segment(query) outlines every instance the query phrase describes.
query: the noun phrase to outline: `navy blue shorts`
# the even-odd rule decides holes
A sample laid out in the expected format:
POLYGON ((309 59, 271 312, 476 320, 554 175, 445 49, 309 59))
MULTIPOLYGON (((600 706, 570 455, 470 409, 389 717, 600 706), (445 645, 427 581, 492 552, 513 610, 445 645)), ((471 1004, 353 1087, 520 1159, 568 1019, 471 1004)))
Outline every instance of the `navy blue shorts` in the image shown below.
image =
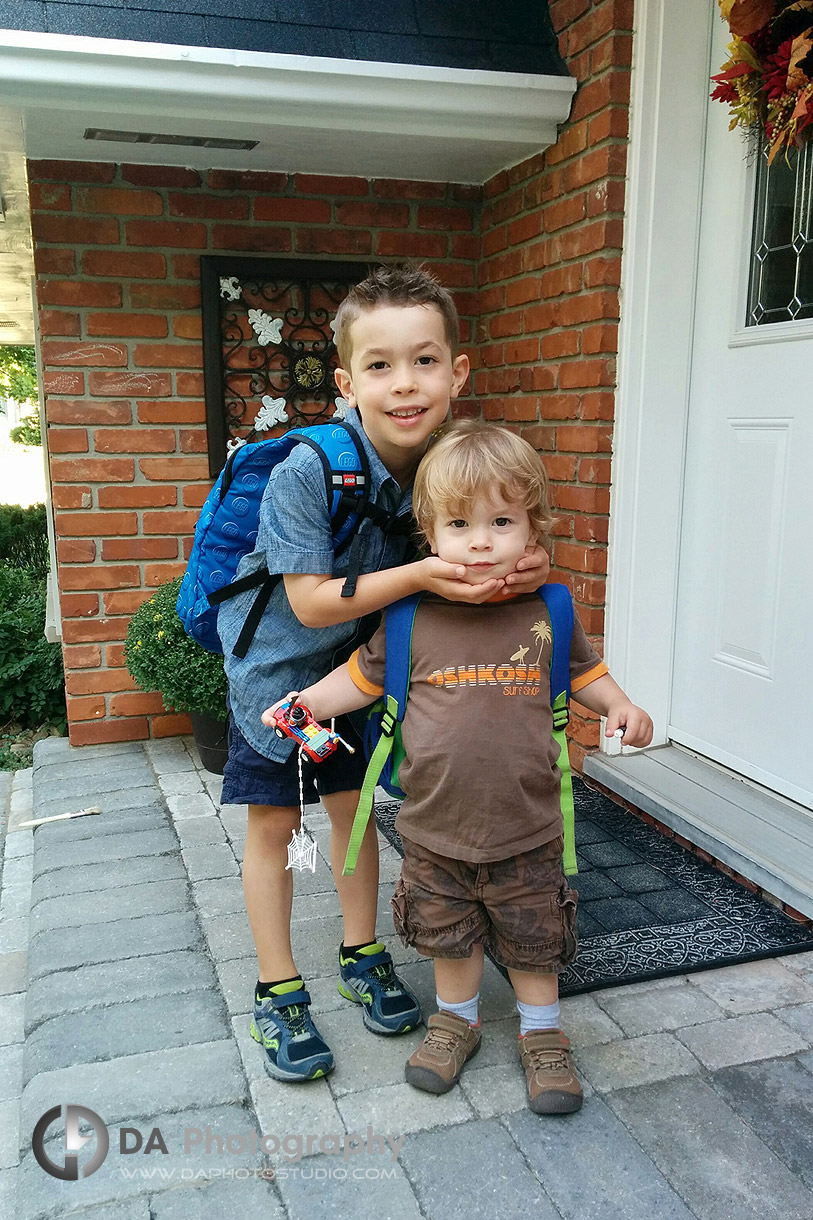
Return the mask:
MULTIPOLYGON (((272 761, 259 753, 245 739, 229 714, 229 755, 225 770, 220 804, 249 804, 299 808, 300 801, 298 770, 298 752, 295 748, 287 762, 272 761)), ((303 757, 304 800, 306 804, 313 803, 322 795, 361 789, 367 765, 360 739, 348 717, 337 717, 335 726, 338 733, 357 748, 354 755, 341 746, 328 758, 318 765, 303 757)))

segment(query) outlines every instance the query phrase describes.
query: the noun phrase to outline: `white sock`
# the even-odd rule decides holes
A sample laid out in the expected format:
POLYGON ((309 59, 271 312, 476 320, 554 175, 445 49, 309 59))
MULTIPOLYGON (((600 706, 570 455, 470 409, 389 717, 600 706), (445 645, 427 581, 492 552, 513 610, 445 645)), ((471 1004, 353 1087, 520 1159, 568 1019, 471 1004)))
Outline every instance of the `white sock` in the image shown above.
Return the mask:
POLYGON ((479 1018, 478 1014, 479 998, 479 991, 469 1000, 458 1003, 452 1003, 445 1001, 438 995, 436 995, 436 1002, 439 1009, 449 1012, 461 1017, 468 1022, 471 1026, 477 1025, 479 1018))
POLYGON ((558 999, 552 1004, 545 1006, 534 1006, 517 1000, 516 1004, 520 1017, 520 1035, 523 1036, 529 1032, 534 1030, 555 1029, 559 1028, 560 1015, 560 1006, 558 999))

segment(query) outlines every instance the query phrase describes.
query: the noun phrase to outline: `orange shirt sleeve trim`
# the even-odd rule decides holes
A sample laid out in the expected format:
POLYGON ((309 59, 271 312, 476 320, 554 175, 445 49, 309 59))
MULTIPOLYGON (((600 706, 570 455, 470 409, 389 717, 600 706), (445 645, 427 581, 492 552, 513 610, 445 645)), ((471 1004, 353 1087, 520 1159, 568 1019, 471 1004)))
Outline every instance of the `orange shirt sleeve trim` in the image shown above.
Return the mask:
POLYGON ((572 680, 571 687, 571 691, 574 695, 578 691, 609 672, 608 667, 602 660, 588 671, 577 678, 572 680))
POLYGON ((356 650, 350 657, 348 661, 348 667, 350 676, 353 682, 363 693, 376 696, 381 696, 384 692, 384 688, 371 683, 361 672, 358 663, 358 658, 359 650, 356 650))

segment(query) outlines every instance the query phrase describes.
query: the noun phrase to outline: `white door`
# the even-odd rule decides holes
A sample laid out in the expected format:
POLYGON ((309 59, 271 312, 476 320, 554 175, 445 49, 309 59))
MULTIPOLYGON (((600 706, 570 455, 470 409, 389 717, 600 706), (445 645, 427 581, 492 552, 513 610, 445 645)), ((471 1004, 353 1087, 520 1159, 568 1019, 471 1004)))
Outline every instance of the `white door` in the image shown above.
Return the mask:
MULTIPOLYGON (((792 196, 792 184, 772 214, 768 245, 787 246, 767 254, 761 285, 762 306, 785 305, 797 293, 811 308, 790 307, 800 320, 746 327, 748 308, 760 306, 748 297, 755 163, 738 133, 728 131, 728 109, 715 101, 709 105, 685 468, 684 504, 681 531, 673 681, 669 735, 675 741, 813 809, 813 799, 813 413, 813 212, 810 206, 810 173, 806 198, 792 196)), ((725 61, 725 25, 717 20, 712 63, 725 61)))

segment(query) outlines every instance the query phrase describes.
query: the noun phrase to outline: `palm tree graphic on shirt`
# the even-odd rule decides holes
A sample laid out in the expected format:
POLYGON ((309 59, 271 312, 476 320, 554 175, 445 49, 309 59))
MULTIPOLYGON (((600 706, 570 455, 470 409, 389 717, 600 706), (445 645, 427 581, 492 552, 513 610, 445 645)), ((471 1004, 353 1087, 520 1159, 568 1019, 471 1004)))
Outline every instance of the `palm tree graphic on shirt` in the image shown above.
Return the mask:
POLYGON ((545 643, 552 643, 552 633, 549 624, 543 620, 539 620, 533 624, 531 631, 532 634, 540 644, 539 654, 536 663, 537 667, 541 667, 541 659, 545 643))

